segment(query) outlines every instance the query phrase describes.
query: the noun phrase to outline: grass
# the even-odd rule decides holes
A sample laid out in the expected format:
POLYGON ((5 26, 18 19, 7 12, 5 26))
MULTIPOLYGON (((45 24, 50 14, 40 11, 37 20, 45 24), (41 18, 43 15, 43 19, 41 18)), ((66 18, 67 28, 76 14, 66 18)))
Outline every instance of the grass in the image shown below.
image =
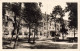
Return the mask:
MULTIPOLYGON (((28 38, 19 38, 18 43, 20 44, 18 46, 19 48, 26 48, 26 49, 29 48, 29 49, 77 49, 77 44, 67 44, 68 42, 66 42, 67 40, 61 40, 59 42, 63 42, 63 41, 66 42, 66 44, 55 44, 55 43, 49 43, 49 42, 47 42, 46 40, 50 40, 54 42, 54 40, 53 39, 42 39, 42 40, 38 40, 38 38, 36 38, 36 43, 33 44, 32 41, 33 39, 31 38, 31 43, 28 43, 28 41, 27 42, 28 38), (27 44, 30 44, 30 46, 27 46, 27 44), (25 45, 21 45, 21 44, 25 44, 25 45), (41 41, 40 43, 39 41, 41 41), (38 42, 38 43, 37 42, 38 42)), ((10 42, 10 38, 6 39, 3 38, 3 49, 12 49, 12 48, 5 45, 10 45, 9 41, 10 42)), ((13 42, 15 39, 13 39, 13 42)), ((57 42, 58 42, 58 41, 57 42)))

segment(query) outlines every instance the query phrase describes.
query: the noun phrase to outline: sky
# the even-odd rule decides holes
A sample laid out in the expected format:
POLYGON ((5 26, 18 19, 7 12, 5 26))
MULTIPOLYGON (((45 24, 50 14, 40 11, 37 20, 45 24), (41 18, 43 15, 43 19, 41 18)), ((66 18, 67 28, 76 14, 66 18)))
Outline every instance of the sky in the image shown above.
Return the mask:
MULTIPOLYGON (((42 2, 42 6, 41 9, 42 13, 45 13, 45 11, 47 15, 48 14, 52 13, 53 8, 58 5, 60 5, 62 7, 63 11, 67 5, 66 6, 66 2, 61 2, 63 3, 59 2, 42 2)), ((68 20, 68 16, 69 12, 65 13, 65 16, 63 17, 63 19, 68 20)))

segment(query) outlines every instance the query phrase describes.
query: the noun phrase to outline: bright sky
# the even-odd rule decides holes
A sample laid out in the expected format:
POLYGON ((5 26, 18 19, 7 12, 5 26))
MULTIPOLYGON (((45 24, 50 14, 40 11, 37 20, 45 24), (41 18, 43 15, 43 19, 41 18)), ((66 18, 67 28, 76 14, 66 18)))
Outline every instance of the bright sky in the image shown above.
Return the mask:
MULTIPOLYGON (((66 6, 67 6, 65 2, 60 3, 62 2, 42 2, 42 5, 41 9, 42 13, 45 13, 45 11, 47 15, 48 14, 52 13, 52 11, 55 6, 60 5, 64 10, 66 6)), ((67 20, 68 20, 68 16, 69 12, 68 12, 66 13, 65 14, 64 19, 67 20)))

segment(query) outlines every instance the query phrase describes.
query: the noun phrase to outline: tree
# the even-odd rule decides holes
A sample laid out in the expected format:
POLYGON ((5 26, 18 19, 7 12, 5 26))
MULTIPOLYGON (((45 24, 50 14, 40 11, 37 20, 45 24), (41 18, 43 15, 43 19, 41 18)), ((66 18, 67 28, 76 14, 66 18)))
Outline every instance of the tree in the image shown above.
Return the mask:
POLYGON ((10 43, 12 42, 13 36, 15 33, 16 35, 15 44, 13 48, 17 47, 16 46, 17 40, 18 42, 18 38, 19 26, 19 22, 21 22, 16 19, 19 17, 20 17, 21 3, 3 3, 3 14, 2 14, 5 19, 5 14, 7 9, 7 11, 12 11, 14 14, 14 21, 13 25, 14 29, 12 32, 12 35, 10 43))
POLYGON ((41 20, 41 12, 40 8, 39 8, 37 3, 24 3, 25 9, 24 7, 23 13, 24 11, 23 16, 24 20, 28 23, 29 29, 29 37, 28 42, 30 42, 30 37, 31 33, 30 30, 32 26, 36 27, 34 28, 35 32, 34 35, 33 42, 35 42, 35 34, 37 34, 37 27, 39 24, 39 20, 41 20))
POLYGON ((74 38, 75 36, 75 29, 77 29, 77 3, 67 3, 67 6, 65 10, 67 11, 65 12, 69 12, 70 10, 69 17, 69 26, 72 30, 74 27, 74 38))
POLYGON ((62 21, 60 32, 62 32, 62 37, 64 41, 64 34, 67 34, 67 30, 68 31, 65 27, 65 23, 63 22, 62 21))
MULTIPOLYGON (((12 6, 11 9, 14 13, 14 23, 13 24, 14 28, 13 32, 14 32, 16 36, 15 43, 13 48, 16 48, 16 45, 18 45, 18 39, 19 33, 19 29, 20 25, 19 27, 20 23, 20 20, 17 20, 17 18, 20 19, 21 9, 21 3, 11 3, 12 6)), ((13 35, 13 34, 12 33, 12 35, 13 35)))
MULTIPOLYGON (((2 10, 3 14, 2 12, 3 18, 3 23, 5 20, 6 16, 5 15, 7 10, 8 12, 12 11, 11 8, 11 4, 9 3, 3 3, 3 12, 2 10)), ((11 41, 10 44, 12 41, 13 35, 12 33, 11 41)), ((7 15, 7 19, 8 21, 8 17, 7 15)), ((9 21, 5 22, 6 23, 9 21)))
POLYGON ((53 12, 52 10, 52 15, 54 16, 52 16, 55 22, 55 35, 56 33, 56 24, 58 21, 61 25, 63 21, 64 11, 64 9, 63 11, 60 5, 56 5, 58 6, 55 6, 53 12), (58 15, 61 17, 57 18, 57 16, 58 15))

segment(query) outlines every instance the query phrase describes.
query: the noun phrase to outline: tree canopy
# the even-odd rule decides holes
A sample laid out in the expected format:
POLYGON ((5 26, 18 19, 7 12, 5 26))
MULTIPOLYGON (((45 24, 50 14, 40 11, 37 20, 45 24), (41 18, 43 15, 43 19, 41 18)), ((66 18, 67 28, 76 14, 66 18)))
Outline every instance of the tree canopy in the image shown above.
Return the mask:
POLYGON ((67 3, 66 11, 70 11, 69 16, 69 21, 70 19, 69 23, 69 27, 73 28, 73 27, 77 28, 77 3, 67 3))
POLYGON ((58 6, 55 6, 54 10, 52 12, 55 16, 58 15, 60 15, 62 18, 64 15, 64 11, 63 11, 61 6, 60 5, 56 5, 58 6))
POLYGON ((40 20, 42 19, 41 16, 41 11, 39 7, 38 8, 38 3, 24 3, 25 9, 24 7, 23 13, 24 11, 23 16, 25 20, 26 21, 30 23, 36 23, 40 20))

